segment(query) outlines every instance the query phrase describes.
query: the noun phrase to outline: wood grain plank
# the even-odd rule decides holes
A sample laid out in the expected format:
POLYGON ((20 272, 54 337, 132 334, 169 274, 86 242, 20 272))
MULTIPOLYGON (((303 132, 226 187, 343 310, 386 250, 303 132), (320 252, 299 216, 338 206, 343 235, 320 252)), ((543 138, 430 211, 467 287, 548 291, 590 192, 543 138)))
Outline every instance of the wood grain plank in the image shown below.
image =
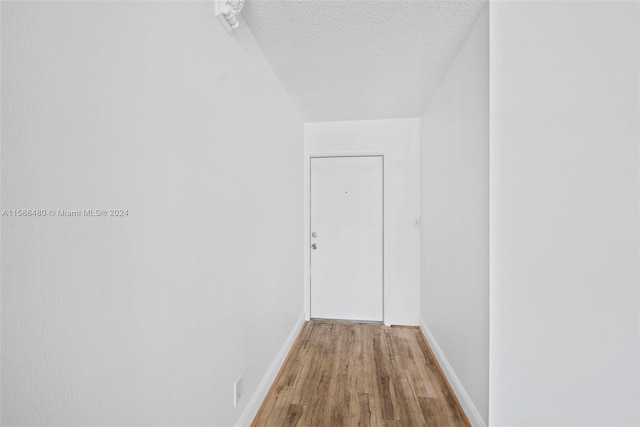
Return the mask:
POLYGON ((371 412, 370 408, 369 395, 365 393, 358 393, 358 401, 359 405, 358 418, 358 427, 371 427, 371 412))
POLYGON ((470 426, 420 331, 414 327, 386 327, 380 324, 331 321, 312 321, 305 323, 284 364, 253 423, 253 427, 289 426, 306 427, 335 426, 371 427, 470 426))
POLYGON ((298 425, 298 422, 302 416, 304 410, 303 405, 294 404, 290 404, 286 413, 284 422, 282 426, 290 427, 294 427, 298 425))

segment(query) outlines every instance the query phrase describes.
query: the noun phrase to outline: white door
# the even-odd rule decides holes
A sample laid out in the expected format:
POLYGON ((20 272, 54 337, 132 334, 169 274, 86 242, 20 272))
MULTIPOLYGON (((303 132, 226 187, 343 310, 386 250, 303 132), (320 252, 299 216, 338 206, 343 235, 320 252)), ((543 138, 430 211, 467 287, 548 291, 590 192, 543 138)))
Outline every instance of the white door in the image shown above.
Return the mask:
POLYGON ((312 318, 383 321, 383 156, 364 156, 360 157, 335 157, 311 158, 311 202, 310 235, 311 294, 310 309, 312 318))

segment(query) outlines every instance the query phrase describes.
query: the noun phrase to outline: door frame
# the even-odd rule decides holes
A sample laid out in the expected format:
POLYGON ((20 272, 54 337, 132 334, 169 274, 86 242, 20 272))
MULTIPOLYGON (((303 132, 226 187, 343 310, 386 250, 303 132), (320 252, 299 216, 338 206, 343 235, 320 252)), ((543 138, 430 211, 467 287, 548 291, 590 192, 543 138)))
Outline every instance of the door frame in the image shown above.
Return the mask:
POLYGON ((310 237, 311 229, 311 190, 310 186, 311 158, 352 157, 370 157, 377 156, 382 157, 383 167, 383 195, 383 275, 382 279, 383 291, 383 322, 386 326, 390 326, 388 315, 388 303, 390 295, 390 288, 388 280, 389 240, 388 232, 390 228, 389 221, 389 212, 390 164, 390 156, 388 150, 346 150, 342 151, 328 150, 314 150, 305 153, 304 180, 304 213, 305 217, 304 224, 304 311, 306 321, 310 320, 311 292, 311 276, 310 272, 311 254, 310 247, 311 241, 310 237))

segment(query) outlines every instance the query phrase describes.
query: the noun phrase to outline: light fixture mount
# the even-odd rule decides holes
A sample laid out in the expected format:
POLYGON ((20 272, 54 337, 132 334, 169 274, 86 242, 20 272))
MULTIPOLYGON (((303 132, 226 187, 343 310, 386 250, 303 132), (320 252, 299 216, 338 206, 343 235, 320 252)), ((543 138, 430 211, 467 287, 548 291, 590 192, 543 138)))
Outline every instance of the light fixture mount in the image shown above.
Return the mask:
POLYGON ((229 34, 231 34, 232 29, 237 28, 239 25, 238 16, 244 5, 245 0, 215 0, 216 11, 215 12, 222 25, 229 34))

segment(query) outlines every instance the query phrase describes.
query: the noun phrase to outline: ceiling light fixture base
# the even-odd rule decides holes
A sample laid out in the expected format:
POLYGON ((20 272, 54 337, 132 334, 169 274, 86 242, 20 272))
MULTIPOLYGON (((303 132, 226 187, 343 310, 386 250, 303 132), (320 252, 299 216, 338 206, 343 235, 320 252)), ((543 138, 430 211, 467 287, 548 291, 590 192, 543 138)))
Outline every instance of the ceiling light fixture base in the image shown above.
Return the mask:
POLYGON ((233 29, 239 26, 238 16, 244 5, 245 0, 215 0, 215 6, 216 8, 215 13, 222 25, 230 35, 233 29))

